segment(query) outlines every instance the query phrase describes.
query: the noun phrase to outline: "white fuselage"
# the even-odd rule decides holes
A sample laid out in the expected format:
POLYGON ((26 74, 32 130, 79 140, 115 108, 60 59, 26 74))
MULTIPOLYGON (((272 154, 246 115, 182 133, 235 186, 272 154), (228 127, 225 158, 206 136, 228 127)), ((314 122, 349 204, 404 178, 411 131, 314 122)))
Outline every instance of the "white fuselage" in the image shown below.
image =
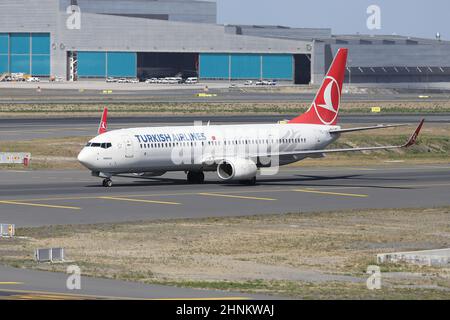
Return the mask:
POLYGON ((91 140, 78 156, 78 160, 91 171, 109 176, 124 173, 161 173, 169 171, 208 171, 215 170, 217 162, 226 159, 252 159, 258 167, 269 166, 281 166, 304 159, 307 155, 296 156, 292 154, 296 151, 315 150, 322 150, 337 139, 338 135, 329 133, 331 129, 336 129, 340 127, 308 124, 254 124, 250 125, 204 125, 194 126, 133 128, 111 131, 98 136, 91 140))

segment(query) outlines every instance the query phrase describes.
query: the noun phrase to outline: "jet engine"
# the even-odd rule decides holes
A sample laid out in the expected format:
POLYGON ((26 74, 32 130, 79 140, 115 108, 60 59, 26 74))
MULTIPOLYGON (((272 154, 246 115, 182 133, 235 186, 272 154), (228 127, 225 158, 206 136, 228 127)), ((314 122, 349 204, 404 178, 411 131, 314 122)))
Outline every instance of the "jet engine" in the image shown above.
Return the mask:
POLYGON ((240 181, 253 179, 257 173, 257 167, 255 163, 248 159, 233 158, 235 159, 225 159, 220 162, 217 167, 217 173, 220 179, 225 181, 236 180, 240 181))

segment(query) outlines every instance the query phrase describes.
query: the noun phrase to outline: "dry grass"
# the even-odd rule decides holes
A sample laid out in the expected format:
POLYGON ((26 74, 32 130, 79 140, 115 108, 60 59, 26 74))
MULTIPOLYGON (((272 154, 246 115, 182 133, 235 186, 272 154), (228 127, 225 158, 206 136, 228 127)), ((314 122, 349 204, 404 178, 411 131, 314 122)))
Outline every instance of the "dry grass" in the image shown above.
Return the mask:
MULTIPOLYGON (((68 137, 64 138, 38 139, 24 141, 0 141, 0 150, 3 152, 30 152, 32 156, 31 168, 36 169, 81 169, 82 167, 76 160, 77 155, 89 139, 89 137, 68 137)), ((14 166, 3 166, 3 168, 14 168, 14 166)))
POLYGON ((350 211, 229 218, 219 218, 79 226, 62 226, 19 229, 20 235, 31 237, 27 240, 16 240, 9 242, 0 242, 0 262, 12 265, 51 270, 64 271, 64 265, 36 265, 32 260, 33 249, 37 247, 65 246, 69 258, 82 267, 83 274, 153 283, 162 283, 193 287, 229 289, 250 292, 261 292, 307 298, 450 298, 450 269, 399 265, 384 266, 382 270, 386 275, 383 279, 384 289, 376 293, 365 289, 365 272, 368 265, 375 263, 375 254, 385 252, 450 247, 450 208, 434 208, 429 209, 406 209, 350 211))
MULTIPOLYGON (((0 113, 1 117, 33 117, 98 116, 106 105, 110 110, 111 116, 117 116, 124 115, 128 116, 153 115, 209 115, 258 114, 295 114, 305 112, 310 105, 311 101, 299 102, 273 102, 269 103, 261 102, 244 102, 218 103, 198 100, 200 102, 192 103, 148 103, 144 104, 132 103, 123 104, 107 102, 103 104, 91 104, 87 103, 71 104, 0 104, 0 113)), ((359 102, 342 102, 341 109, 341 113, 370 113, 372 107, 381 107, 383 113, 427 113, 450 112, 450 101, 429 101, 413 102, 401 101, 367 102, 361 101, 359 102)))

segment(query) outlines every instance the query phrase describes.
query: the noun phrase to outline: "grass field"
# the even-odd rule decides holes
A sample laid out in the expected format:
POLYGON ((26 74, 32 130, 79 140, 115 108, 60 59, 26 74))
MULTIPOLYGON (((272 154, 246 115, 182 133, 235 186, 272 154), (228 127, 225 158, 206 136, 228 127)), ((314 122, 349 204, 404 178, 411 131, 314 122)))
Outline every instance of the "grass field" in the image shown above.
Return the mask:
MULTIPOLYGON (((245 114, 297 114, 306 111, 310 105, 310 101, 294 103, 290 102, 275 102, 267 103, 261 102, 257 103, 253 102, 231 103, 216 103, 208 101, 200 101, 196 103, 151 103, 141 104, 131 103, 123 104, 110 102, 106 102, 102 104, 34 104, 0 104, 0 117, 40 117, 71 116, 75 117, 80 116, 99 116, 103 108, 107 106, 110 110, 111 115, 125 115, 129 116, 150 115, 160 116, 169 115, 202 115, 207 114, 222 115, 245 114)), ((386 102, 342 102, 340 112, 344 114, 355 113, 360 113, 364 114, 371 113, 372 107, 381 107, 383 113, 431 113, 450 112, 450 101, 431 101, 409 102, 400 101, 386 102)))
POLYGON ((33 250, 38 247, 64 247, 70 263, 79 265, 84 275, 196 288, 218 289, 310 299, 450 299, 450 269, 433 267, 398 264, 381 266, 382 274, 382 290, 371 291, 366 288, 367 266, 376 264, 376 253, 442 248, 450 246, 450 207, 425 209, 357 210, 334 212, 310 213, 294 213, 278 215, 226 218, 212 218, 79 226, 56 226, 18 229, 18 234, 26 239, 0 240, 0 263, 20 267, 64 272, 66 264, 36 264, 33 260, 33 250))
MULTIPOLYGON (((351 153, 327 155, 326 159, 309 159, 293 165, 308 166, 320 165, 324 166, 367 165, 378 165, 384 161, 405 161, 409 163, 448 163, 450 146, 450 125, 430 125, 426 124, 420 137, 418 145, 406 150, 399 150, 351 153)), ((77 154, 91 137, 68 137, 55 139, 39 139, 27 141, 0 141, 0 151, 5 152, 32 152, 32 169, 82 169, 76 160, 77 154)), ((330 147, 351 147, 402 144, 408 139, 414 128, 409 126, 384 130, 346 134, 330 147)))

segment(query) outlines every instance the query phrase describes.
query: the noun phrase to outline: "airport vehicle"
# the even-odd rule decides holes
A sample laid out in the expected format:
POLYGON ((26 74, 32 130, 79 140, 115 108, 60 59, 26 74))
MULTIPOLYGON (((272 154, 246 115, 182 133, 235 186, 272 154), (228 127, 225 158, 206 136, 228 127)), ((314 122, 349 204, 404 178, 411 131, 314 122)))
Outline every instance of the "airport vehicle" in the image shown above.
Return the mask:
POLYGON ((348 53, 347 49, 340 49, 337 54, 311 106, 307 112, 291 120, 274 124, 228 125, 202 125, 171 127, 159 127, 137 128, 107 131, 107 108, 103 114, 97 137, 89 141, 78 157, 79 162, 91 171, 93 175, 103 178, 103 186, 112 187, 112 176, 124 174, 135 174, 145 177, 160 176, 169 171, 185 171, 189 183, 204 183, 204 172, 215 171, 222 181, 232 181, 251 185, 255 184, 258 171, 265 174, 282 166, 308 158, 321 158, 328 153, 348 152, 393 149, 410 147, 415 143, 425 120, 422 120, 410 139, 403 145, 336 149, 325 149, 345 133, 394 127, 402 125, 382 125, 353 128, 342 128, 337 125, 339 109, 348 53))
POLYGON ((197 84, 198 82, 198 78, 196 77, 190 77, 186 79, 185 84, 197 84))
POLYGON ((26 82, 40 82, 40 79, 37 77, 30 77, 26 79, 26 82))

